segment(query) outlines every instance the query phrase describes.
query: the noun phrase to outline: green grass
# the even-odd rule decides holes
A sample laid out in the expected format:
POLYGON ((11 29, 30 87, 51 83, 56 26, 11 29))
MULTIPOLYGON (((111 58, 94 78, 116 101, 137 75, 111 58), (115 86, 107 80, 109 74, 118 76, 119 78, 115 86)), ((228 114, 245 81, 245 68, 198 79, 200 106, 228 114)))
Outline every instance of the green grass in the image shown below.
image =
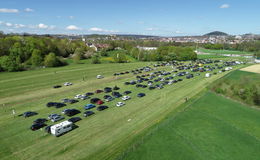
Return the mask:
MULTIPOLYGON (((113 159, 119 155, 138 135, 163 119, 171 112, 178 108, 184 101, 183 97, 192 97, 198 93, 215 80, 227 74, 226 72, 211 77, 206 79, 203 74, 192 79, 183 81, 171 86, 167 86, 162 90, 158 90, 148 91, 148 89, 135 88, 134 86, 126 86, 122 83, 133 79, 135 76, 130 74, 116 78, 111 74, 118 72, 129 70, 149 65, 150 63, 138 62, 140 63, 112 64, 100 64, 96 65, 88 64, 73 64, 68 66, 57 68, 49 68, 30 71, 11 73, 1 73, 0 78, 0 104, 5 104, 5 106, 0 105, 0 159, 72 159, 113 159), (77 108, 83 112, 83 106, 89 102, 89 100, 84 101, 58 109, 52 108, 48 108, 44 105, 50 101, 59 101, 63 98, 72 98, 77 94, 84 93, 109 86, 112 87, 117 84, 121 89, 120 92, 127 90, 132 90, 132 99, 126 102, 126 106, 119 108, 114 106, 118 100, 106 103, 110 109, 100 112, 93 110, 97 113, 91 117, 85 118, 79 115, 83 120, 77 123, 78 128, 58 138, 51 136, 40 130, 32 132, 29 128, 35 118, 43 118, 52 113, 59 113, 66 108, 77 108), (19 114, 29 110, 38 112, 40 114, 31 118, 13 117, 11 114, 13 108, 19 114), (67 81, 74 83, 73 86, 57 89, 53 89, 52 86, 58 84, 62 84, 67 81), (140 92, 144 92, 148 95, 143 98, 137 98, 136 94, 140 92), (97 74, 102 74, 106 78, 99 80, 95 79, 97 74), (85 76, 85 81, 82 80, 85 76)), ((171 70, 171 67, 163 67, 158 70, 171 70)), ((99 94, 94 97, 103 97, 104 94, 99 94)))
POLYGON ((233 101, 217 95, 211 92, 207 92, 202 97, 197 100, 194 100, 187 109, 176 116, 176 114, 165 120, 157 126, 157 129, 148 136, 145 139, 141 144, 130 151, 123 159, 139 159, 146 160, 175 159, 188 160, 192 159, 219 160, 223 159, 236 160, 246 160, 244 159, 257 160, 260 156, 260 125, 259 127, 260 119, 260 111, 240 104, 233 101))
POLYGON ((225 50, 217 50, 209 49, 199 48, 198 51, 206 53, 219 54, 219 55, 224 54, 237 54, 241 55, 242 54, 251 55, 255 54, 253 52, 249 52, 239 51, 225 50))

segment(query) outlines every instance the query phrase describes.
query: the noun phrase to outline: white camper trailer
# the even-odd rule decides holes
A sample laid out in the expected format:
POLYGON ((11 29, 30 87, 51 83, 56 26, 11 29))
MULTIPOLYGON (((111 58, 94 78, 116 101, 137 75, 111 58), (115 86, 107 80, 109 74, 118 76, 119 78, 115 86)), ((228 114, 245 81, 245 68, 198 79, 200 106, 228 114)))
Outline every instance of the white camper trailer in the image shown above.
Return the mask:
POLYGON ((56 136, 60 136, 60 135, 69 131, 72 130, 73 123, 68 121, 64 121, 58 124, 54 124, 56 125, 51 126, 51 134, 55 135, 56 136))
POLYGON ((207 78, 211 77, 211 73, 206 73, 205 76, 207 78))

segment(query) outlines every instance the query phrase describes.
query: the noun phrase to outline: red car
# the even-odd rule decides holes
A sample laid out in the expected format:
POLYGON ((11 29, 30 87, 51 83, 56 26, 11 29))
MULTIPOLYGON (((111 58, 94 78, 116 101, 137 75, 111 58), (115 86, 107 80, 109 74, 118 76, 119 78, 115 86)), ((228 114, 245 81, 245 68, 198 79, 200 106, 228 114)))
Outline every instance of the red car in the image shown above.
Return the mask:
POLYGON ((103 104, 104 102, 102 100, 98 100, 97 103, 99 105, 103 104))
POLYGON ((104 91, 102 90, 96 90, 95 93, 102 93, 104 91))

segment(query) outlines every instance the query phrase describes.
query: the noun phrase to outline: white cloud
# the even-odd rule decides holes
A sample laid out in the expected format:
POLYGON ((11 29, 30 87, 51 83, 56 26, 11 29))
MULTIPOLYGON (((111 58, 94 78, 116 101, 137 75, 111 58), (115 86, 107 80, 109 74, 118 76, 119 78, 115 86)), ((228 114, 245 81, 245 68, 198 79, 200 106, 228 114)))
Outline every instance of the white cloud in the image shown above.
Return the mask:
POLYGON ((157 28, 146 28, 147 31, 152 31, 159 30, 157 28))
POLYGON ((69 19, 74 19, 74 16, 69 16, 69 19))
POLYGON ((42 23, 41 22, 38 26, 38 28, 43 29, 47 29, 48 27, 49 26, 42 23))
POLYGON ((23 10, 26 12, 33 12, 34 10, 30 8, 27 8, 23 10))
POLYGON ((174 32, 177 34, 181 34, 184 33, 178 30, 174 32))
POLYGON ((94 27, 92 28, 90 28, 89 31, 102 32, 104 32, 104 30, 100 28, 94 27))
POLYGON ((20 11, 17 9, 10 9, 4 8, 0 8, 0 13, 18 13, 20 11))
POLYGON ((108 30, 96 27, 92 27, 94 28, 90 28, 89 31, 96 32, 101 32, 114 33, 119 32, 115 30, 108 30))
POLYGON ((70 25, 65 28, 68 30, 79 30, 81 29, 74 25, 70 25))
POLYGON ((27 27, 25 25, 21 24, 14 24, 14 27, 17 28, 22 28, 27 27))
POLYGON ((223 4, 219 7, 222 9, 225 9, 230 7, 230 5, 228 4, 223 4))
POLYGON ((9 27, 13 26, 13 24, 8 22, 4 24, 8 27, 9 27))

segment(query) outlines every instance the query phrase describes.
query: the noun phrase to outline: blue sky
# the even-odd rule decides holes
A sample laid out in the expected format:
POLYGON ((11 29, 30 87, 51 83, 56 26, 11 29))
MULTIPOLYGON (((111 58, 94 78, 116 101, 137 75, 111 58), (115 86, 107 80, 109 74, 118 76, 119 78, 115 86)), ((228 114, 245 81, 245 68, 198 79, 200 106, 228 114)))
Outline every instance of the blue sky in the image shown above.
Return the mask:
POLYGON ((260 0, 167 0, 0 0, 0 30, 7 32, 22 32, 37 33, 41 34, 45 33, 84 34, 142 34, 168 36, 199 35, 218 30, 226 32, 230 34, 238 34, 251 33, 260 34, 260 0))

